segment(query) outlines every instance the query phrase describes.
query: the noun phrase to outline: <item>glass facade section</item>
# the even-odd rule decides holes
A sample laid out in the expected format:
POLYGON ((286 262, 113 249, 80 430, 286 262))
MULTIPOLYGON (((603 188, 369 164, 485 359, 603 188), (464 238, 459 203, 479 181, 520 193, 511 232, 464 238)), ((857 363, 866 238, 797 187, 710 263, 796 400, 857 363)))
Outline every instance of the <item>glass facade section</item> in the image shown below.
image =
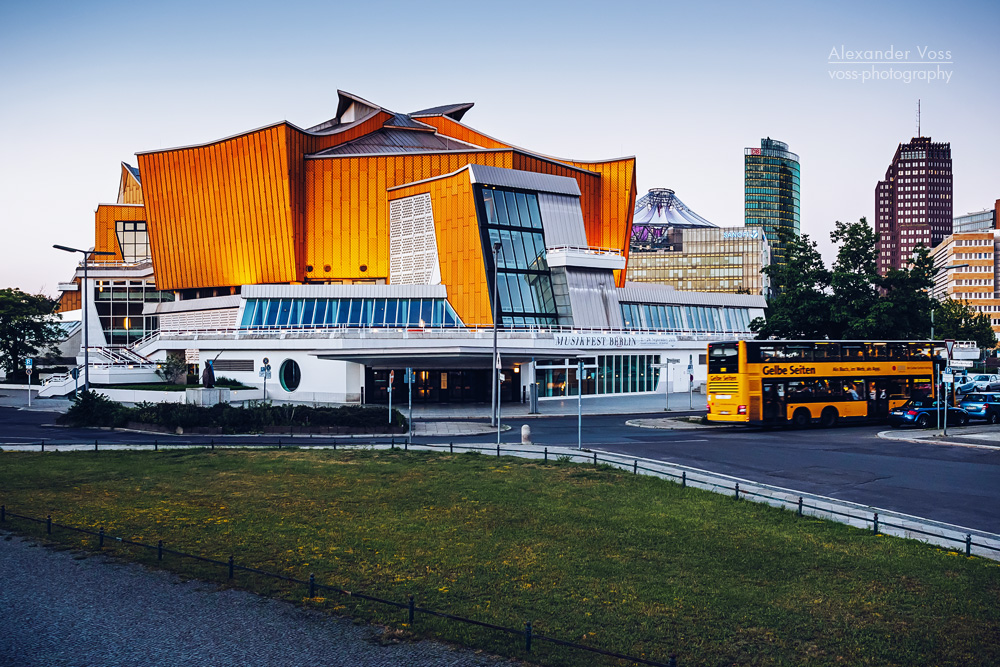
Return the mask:
POLYGON ((772 262, 784 264, 784 246, 778 242, 778 233, 782 228, 798 236, 800 232, 800 173, 799 158, 796 154, 789 152, 787 144, 769 138, 761 139, 761 148, 745 148, 745 226, 762 228, 768 240, 772 251, 772 262))
POLYGON ((996 210, 992 209, 988 209, 980 212, 970 213, 966 215, 954 217, 952 229, 953 233, 966 233, 987 231, 996 229, 996 210))
POLYGON ((574 359, 564 359, 551 362, 541 362, 536 365, 536 379, 539 397, 578 396, 582 388, 583 395, 635 393, 656 391, 659 355, 640 355, 600 355, 584 360, 584 378, 579 378, 578 360, 574 359))
POLYGON ((421 299, 329 298, 307 299, 296 298, 292 299, 246 299, 240 329, 355 328, 409 328, 424 327, 443 328, 464 326, 449 303, 443 299, 421 299))
POLYGON ((125 263, 135 263, 150 259, 149 243, 145 221, 116 221, 116 235, 125 263))
POLYGON ((621 308, 625 329, 638 330, 688 332, 707 333, 749 333, 750 316, 748 308, 724 307, 685 306, 652 304, 621 303, 621 308))
POLYGON ((770 261, 770 248, 763 232, 757 228, 668 228, 656 244, 637 242, 633 236, 627 268, 627 280, 637 282, 649 282, 668 285, 684 291, 742 293, 767 295, 769 280, 761 271, 770 261))
POLYGON ((94 287, 94 303, 103 331, 107 345, 126 345, 136 341, 158 330, 158 317, 154 315, 143 315, 144 303, 174 302, 173 292, 157 291, 152 280, 97 280, 94 287))
POLYGON ((557 324, 558 319, 546 257, 541 217, 536 194, 488 187, 479 187, 477 196, 480 213, 480 227, 484 245, 487 268, 491 284, 493 275, 493 248, 498 242, 501 246, 496 254, 496 277, 500 314, 499 320, 505 327, 550 326, 557 324))

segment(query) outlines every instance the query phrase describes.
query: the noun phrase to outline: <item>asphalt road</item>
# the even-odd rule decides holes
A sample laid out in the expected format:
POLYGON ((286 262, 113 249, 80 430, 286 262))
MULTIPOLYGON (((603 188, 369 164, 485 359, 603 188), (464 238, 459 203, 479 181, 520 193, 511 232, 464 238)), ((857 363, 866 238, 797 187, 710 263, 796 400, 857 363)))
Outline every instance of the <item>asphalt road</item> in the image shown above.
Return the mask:
MULTIPOLYGON (((876 434, 886 426, 843 426, 832 429, 782 430, 767 431, 744 427, 673 430, 641 429, 625 425, 626 420, 660 415, 585 416, 583 422, 583 447, 676 463, 758 482, 850 501, 1000 534, 1000 450, 980 449, 879 439, 876 434)), ((0 443, 59 442, 92 443, 96 438, 102 443, 179 444, 211 442, 211 436, 169 436, 89 429, 68 429, 52 427, 56 414, 0 408, 0 443)), ((534 444, 575 446, 577 441, 577 417, 522 418, 510 422, 514 428, 501 436, 504 443, 520 443, 520 424, 530 424, 534 444)), ((418 442, 495 442, 494 435, 414 439, 418 442)), ((213 437, 218 442, 276 443, 277 437, 213 437)), ((961 429, 953 429, 954 439, 959 441, 961 429)), ((294 444, 306 444, 308 440, 296 439, 294 444)), ((314 438, 315 445, 329 440, 314 438)))

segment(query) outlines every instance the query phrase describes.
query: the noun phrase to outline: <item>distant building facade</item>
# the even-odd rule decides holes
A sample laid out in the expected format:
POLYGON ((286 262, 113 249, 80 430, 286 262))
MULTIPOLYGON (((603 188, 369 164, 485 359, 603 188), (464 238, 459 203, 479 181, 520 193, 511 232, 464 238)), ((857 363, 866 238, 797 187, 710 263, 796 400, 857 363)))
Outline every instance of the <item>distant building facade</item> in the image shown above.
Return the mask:
POLYGON ((778 239, 779 231, 783 229, 790 231, 797 237, 800 233, 800 171, 799 156, 789 151, 788 144, 769 138, 761 139, 760 148, 744 148, 745 178, 745 227, 762 229, 771 249, 773 263, 784 264, 785 249, 778 239))
POLYGON ((664 284, 683 291, 740 293, 766 295, 769 287, 768 278, 760 272, 771 261, 771 250, 764 231, 758 228, 719 227, 698 215, 681 202, 670 189, 654 189, 638 200, 635 210, 627 275, 627 281, 664 284))
POLYGON ((928 137, 915 137, 908 143, 899 145, 882 181, 877 184, 875 192, 875 229, 880 237, 879 245, 878 272, 884 276, 889 270, 902 268, 911 260, 914 250, 922 245, 932 249, 952 233, 953 203, 952 161, 949 143, 935 143, 928 137))
POLYGON ((930 295, 939 300, 950 298, 967 302, 977 312, 985 313, 990 317, 993 330, 1000 335, 1000 292, 998 288, 998 272, 997 255, 1000 250, 1000 230, 990 229, 978 232, 957 233, 946 236, 932 251, 935 265, 941 269, 935 275, 935 283, 930 295), (951 270, 946 267, 966 265, 951 270))
POLYGON ((969 213, 963 216, 956 216, 953 220, 953 231, 956 233, 963 233, 976 232, 997 229, 997 214, 1000 209, 1000 199, 998 199, 994 208, 976 212, 969 213))

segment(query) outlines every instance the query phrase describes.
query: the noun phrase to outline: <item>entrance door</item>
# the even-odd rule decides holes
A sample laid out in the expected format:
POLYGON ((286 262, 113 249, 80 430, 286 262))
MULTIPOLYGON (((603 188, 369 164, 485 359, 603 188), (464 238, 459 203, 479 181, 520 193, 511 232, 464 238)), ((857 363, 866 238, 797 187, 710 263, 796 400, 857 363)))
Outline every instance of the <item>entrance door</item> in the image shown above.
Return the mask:
POLYGON ((785 383, 780 381, 764 381, 762 384, 762 420, 765 422, 779 422, 786 420, 785 383))
POLYGON ((889 382, 883 379, 881 380, 870 380, 867 384, 868 413, 869 417, 880 419, 884 419, 888 417, 889 409, 889 382))

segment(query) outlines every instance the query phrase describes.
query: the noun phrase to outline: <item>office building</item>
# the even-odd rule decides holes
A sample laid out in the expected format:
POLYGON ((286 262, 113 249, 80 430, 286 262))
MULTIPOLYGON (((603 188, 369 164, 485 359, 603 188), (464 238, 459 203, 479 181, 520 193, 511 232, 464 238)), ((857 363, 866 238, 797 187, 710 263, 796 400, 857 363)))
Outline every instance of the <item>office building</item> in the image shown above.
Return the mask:
POLYGON ((284 121, 208 143, 139 153, 137 168, 122 164, 118 201, 97 207, 95 250, 114 254, 88 257, 89 284, 83 284, 82 266, 62 288, 62 310, 79 313, 86 294, 93 382, 153 380, 156 365, 173 356, 198 373, 211 360, 216 373, 264 389, 260 370, 267 358, 275 377, 266 387, 271 400, 344 403, 386 401, 391 376, 397 399, 406 393, 403 368, 415 369, 415 401, 489 401, 494 323, 503 375, 502 399, 518 400, 534 385, 543 396, 566 396, 576 392, 613 394, 687 388, 688 378, 676 364, 670 378, 658 364, 662 355, 680 356, 695 365, 695 381, 705 381, 705 342, 749 336, 749 321, 763 314, 763 297, 743 294, 704 294, 626 282, 630 232, 636 195, 634 157, 588 162, 547 157, 484 134, 461 122, 473 104, 454 104, 401 114, 341 91, 335 117, 305 130, 284 121), (579 359, 585 361, 585 377, 576 377, 579 359))
POLYGON ((935 143, 928 137, 914 137, 909 143, 899 144, 883 180, 878 183, 875 190, 875 229, 879 236, 878 272, 884 276, 890 269, 901 269, 909 263, 916 248, 922 246, 933 248, 952 232, 953 213, 952 204, 952 163, 949 143, 935 143))
POLYGON ((800 235, 800 173, 799 156, 789 151, 788 144, 769 138, 761 139, 760 148, 744 148, 745 182, 745 228, 761 228, 772 252, 771 262, 784 264, 784 247, 779 241, 779 230, 786 230, 796 236, 800 235))
POLYGON ((978 232, 955 233, 945 237, 932 251, 935 266, 939 268, 935 275, 935 284, 931 291, 932 297, 939 300, 950 298, 967 302, 977 312, 986 313, 990 318, 994 331, 1000 335, 1000 294, 997 256, 1000 251, 1000 230, 989 229, 978 232), (952 270, 946 267, 958 266, 952 270))
POLYGON ((1000 199, 997 199, 994 208, 970 213, 962 216, 956 216, 953 220, 953 233, 963 233, 976 232, 997 229, 997 215, 1000 210, 1000 199))
POLYGON ((770 263, 770 247, 761 228, 718 227, 697 214, 681 202, 674 192, 668 189, 653 189, 637 202, 633 224, 627 275, 629 281, 667 285, 679 290, 702 292, 722 292, 767 295, 769 282, 761 270, 770 263))

